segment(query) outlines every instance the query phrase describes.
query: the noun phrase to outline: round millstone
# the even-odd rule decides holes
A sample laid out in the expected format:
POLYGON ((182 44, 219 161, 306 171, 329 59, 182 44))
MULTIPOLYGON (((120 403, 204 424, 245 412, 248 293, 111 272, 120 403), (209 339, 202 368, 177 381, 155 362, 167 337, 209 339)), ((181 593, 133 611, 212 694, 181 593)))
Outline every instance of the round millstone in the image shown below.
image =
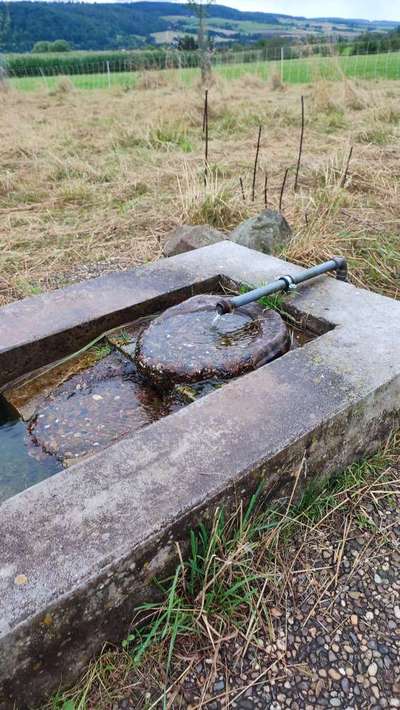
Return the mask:
POLYGON ((216 319, 216 305, 221 299, 217 296, 197 296, 169 309, 151 323, 139 338, 136 349, 135 360, 138 370, 155 384, 166 386, 181 382, 197 382, 212 379, 225 379, 238 376, 263 365, 288 351, 290 347, 290 336, 285 323, 277 312, 270 310, 264 310, 259 304, 250 304, 216 319))

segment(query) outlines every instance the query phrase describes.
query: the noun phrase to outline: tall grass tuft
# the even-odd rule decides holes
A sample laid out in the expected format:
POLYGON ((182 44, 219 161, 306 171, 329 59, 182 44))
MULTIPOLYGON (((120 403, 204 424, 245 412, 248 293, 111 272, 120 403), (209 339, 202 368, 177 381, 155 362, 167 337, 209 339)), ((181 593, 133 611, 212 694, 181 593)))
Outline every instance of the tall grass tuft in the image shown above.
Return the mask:
POLYGON ((219 170, 210 165, 206 188, 200 176, 187 165, 182 179, 178 179, 178 186, 181 212, 180 221, 184 223, 201 224, 207 223, 216 228, 227 231, 231 229, 248 216, 248 207, 243 201, 236 184, 232 181, 227 183, 221 179, 219 170))

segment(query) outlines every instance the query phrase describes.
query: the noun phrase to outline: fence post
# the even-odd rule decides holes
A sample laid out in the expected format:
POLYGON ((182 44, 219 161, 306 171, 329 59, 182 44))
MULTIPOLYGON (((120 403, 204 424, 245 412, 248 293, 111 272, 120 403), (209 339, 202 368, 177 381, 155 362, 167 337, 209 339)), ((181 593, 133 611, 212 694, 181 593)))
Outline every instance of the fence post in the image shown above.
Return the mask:
POLYGON ((40 66, 39 71, 42 77, 44 83, 48 91, 49 87, 48 82, 44 73, 43 69, 40 66))
POLYGON ((108 60, 106 62, 107 71, 108 81, 108 88, 111 88, 111 79, 110 68, 110 64, 108 60))
POLYGON ((281 50, 281 82, 283 85, 284 81, 284 48, 282 45, 281 50))
POLYGON ((388 74, 389 56, 389 48, 388 48, 385 59, 383 71, 383 77, 384 79, 388 79, 388 74))

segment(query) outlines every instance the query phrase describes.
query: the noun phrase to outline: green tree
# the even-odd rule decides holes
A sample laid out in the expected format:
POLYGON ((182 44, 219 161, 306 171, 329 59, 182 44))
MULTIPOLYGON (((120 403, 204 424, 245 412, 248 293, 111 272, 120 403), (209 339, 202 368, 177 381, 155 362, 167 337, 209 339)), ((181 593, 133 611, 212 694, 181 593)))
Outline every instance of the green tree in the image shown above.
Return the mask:
POLYGON ((49 47, 51 43, 47 41, 39 41, 34 44, 32 49, 32 53, 45 53, 49 52, 49 47))
POLYGON ((198 18, 198 44, 200 56, 201 76, 203 85, 207 85, 210 84, 212 73, 209 42, 208 38, 207 21, 208 7, 216 1, 214 0, 187 0, 188 4, 198 18))
POLYGON ((185 35, 184 37, 180 37, 177 44, 177 49, 181 51, 195 51, 198 49, 198 45, 195 39, 192 35, 185 35))
POLYGON ((10 16, 8 6, 4 3, 2 7, 0 7, 0 50, 7 40, 7 36, 9 32, 11 24, 10 16))
POLYGON ((49 49, 49 51, 58 52, 67 52, 71 51, 71 45, 67 41, 62 39, 58 39, 51 43, 51 45, 49 49))

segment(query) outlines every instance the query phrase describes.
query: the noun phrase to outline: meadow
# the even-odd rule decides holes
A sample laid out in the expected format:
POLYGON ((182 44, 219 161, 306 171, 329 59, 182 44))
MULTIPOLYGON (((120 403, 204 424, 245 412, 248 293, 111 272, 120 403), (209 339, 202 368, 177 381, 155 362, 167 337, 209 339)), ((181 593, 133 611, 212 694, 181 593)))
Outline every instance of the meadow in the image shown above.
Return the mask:
MULTIPOLYGON (((390 80, 400 79, 400 52, 386 52, 374 54, 331 56, 324 57, 319 55, 295 59, 285 59, 282 63, 278 60, 242 62, 234 55, 217 55, 214 59, 214 69, 217 76, 226 80, 236 80, 247 75, 254 75, 266 81, 278 72, 284 84, 301 84, 313 82, 321 78, 330 81, 342 80, 343 78, 373 80, 381 79, 390 80)), ((112 71, 108 74, 105 60, 100 62, 97 55, 97 60, 90 61, 74 68, 66 66, 63 72, 62 58, 55 67, 53 76, 51 68, 44 71, 42 75, 36 76, 37 70, 30 72, 29 66, 26 67, 26 75, 10 78, 10 83, 13 88, 28 91, 36 90, 41 88, 54 89, 60 75, 68 76, 75 89, 96 89, 118 87, 128 90, 136 88, 140 82, 144 71, 112 71)), ((164 69, 166 79, 172 83, 178 83, 191 88, 199 80, 199 69, 195 67, 164 69)), ((149 66, 157 67, 157 56, 149 66)))
POLYGON ((270 82, 249 73, 229 81, 217 75, 210 93, 210 181, 206 191, 203 184, 204 141, 202 133, 203 93, 197 84, 188 87, 170 80, 166 72, 144 72, 133 91, 114 86, 109 90, 76 91, 69 80, 59 78, 51 90, 42 86, 35 92, 4 91, 0 94, 2 142, 0 148, 0 301, 4 303, 109 268, 124 268, 158 258, 168 230, 182 222, 208 222, 226 231, 263 207, 264 171, 268 171, 269 205, 277 207, 285 168, 290 172, 282 207, 296 235, 287 256, 306 264, 336 252, 349 255, 353 280, 394 296, 398 291, 398 204, 399 84, 395 82, 316 81, 311 85, 282 85, 276 73, 270 82), (298 150, 301 94, 305 98, 306 130, 299 191, 293 194, 293 176, 298 150), (258 128, 262 124, 263 131, 256 203, 248 199, 258 128), (346 187, 339 184, 351 145, 353 152, 346 187), (240 176, 246 182, 247 200, 243 201, 239 185, 240 176))
MULTIPOLYGON (((265 205, 264 184, 268 175, 267 204, 277 209, 285 170, 290 170, 281 207, 295 234, 283 257, 307 266, 337 254, 347 256, 352 283, 398 299, 400 292, 399 108, 400 82, 351 79, 328 81, 322 72, 313 75, 313 83, 282 82, 278 66, 267 76, 236 65, 217 73, 209 94, 210 115, 209 178, 204 186, 203 91, 194 77, 186 83, 177 80, 177 73, 145 72, 137 76, 134 90, 124 85, 79 92, 71 79, 38 80, 37 91, 18 91, 12 86, 1 91, 0 198, 0 304, 113 270, 130 268, 159 259, 169 230, 182 223, 209 224, 228 232, 244 219, 259 212, 265 205), (293 192, 301 123, 301 95, 305 104, 305 133, 298 192, 293 192), (255 200, 251 199, 252 174, 259 127, 263 126, 255 200), (238 179, 244 179, 244 200, 238 179)), ((148 626, 133 630, 129 643, 118 649, 106 649, 75 688, 50 700, 48 708, 67 710, 109 709, 128 696, 137 698, 128 707, 189 707, 178 696, 187 673, 203 660, 207 669, 200 679, 205 694, 193 707, 201 708, 212 695, 216 673, 224 673, 225 656, 220 653, 221 644, 235 644, 234 653, 254 649, 265 637, 275 647, 288 614, 296 615, 299 601, 293 593, 298 566, 309 565, 307 588, 316 590, 315 614, 327 615, 322 592, 330 583, 326 563, 320 566, 320 549, 345 549, 346 536, 354 538, 370 530, 377 547, 387 543, 387 529, 379 530, 368 511, 384 501, 398 499, 399 439, 394 438, 386 449, 368 461, 352 466, 322 492, 308 492, 301 502, 281 512, 256 506, 245 513, 241 507, 226 521, 218 514, 210 531, 203 528, 193 537, 191 559, 178 567, 159 605, 145 609, 148 626), (193 573, 195 582, 192 595, 186 583, 193 573), (343 534, 343 519, 352 523, 343 534)), ((367 58, 373 76, 380 56, 367 58)), ((366 557, 371 557, 372 542, 367 544, 366 557)), ((269 671, 255 667, 256 677, 269 671)))

